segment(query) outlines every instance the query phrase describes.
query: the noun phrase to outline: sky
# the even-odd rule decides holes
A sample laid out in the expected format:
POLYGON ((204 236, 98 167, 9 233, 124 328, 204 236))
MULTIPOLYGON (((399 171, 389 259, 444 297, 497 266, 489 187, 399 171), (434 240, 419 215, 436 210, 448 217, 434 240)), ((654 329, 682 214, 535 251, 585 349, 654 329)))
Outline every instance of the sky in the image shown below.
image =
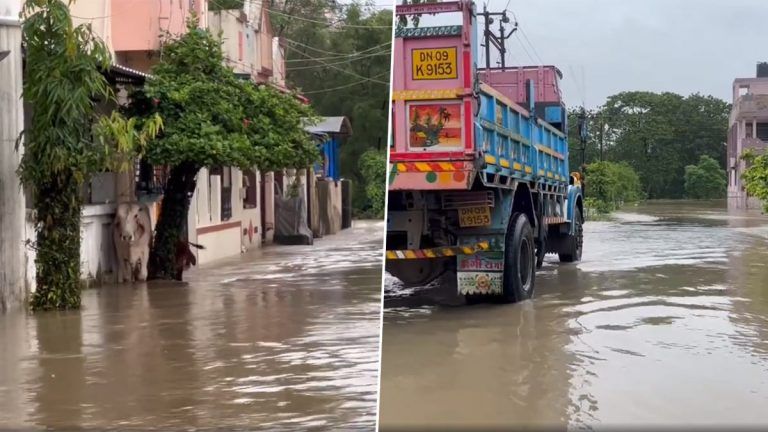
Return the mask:
MULTIPOLYGON (((489 11, 499 11, 509 4, 508 10, 515 12, 521 30, 508 41, 513 64, 529 64, 542 62, 558 66, 565 76, 561 84, 567 106, 594 107, 602 104, 608 96, 619 92, 636 90, 669 91, 685 95, 697 92, 730 101, 732 83, 735 78, 754 77, 757 61, 768 61, 768 0, 487 0, 489 11), (521 47, 524 43, 531 57, 521 47), (532 43, 533 49, 528 44, 524 36, 532 43)), ((486 0, 476 0, 480 12, 486 0)))

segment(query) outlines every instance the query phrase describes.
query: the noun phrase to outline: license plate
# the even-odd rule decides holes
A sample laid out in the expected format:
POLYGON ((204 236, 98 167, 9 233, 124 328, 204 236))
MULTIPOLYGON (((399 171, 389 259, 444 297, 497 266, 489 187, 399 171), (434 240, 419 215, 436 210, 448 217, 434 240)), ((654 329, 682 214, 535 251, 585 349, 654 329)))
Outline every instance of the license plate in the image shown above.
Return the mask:
POLYGON ((457 69, 457 47, 451 47, 449 48, 421 49, 416 49, 412 50, 412 80, 431 80, 454 79, 458 78, 457 69))
POLYGON ((479 206, 477 207, 459 208, 459 223, 460 227, 467 227, 486 226, 491 224, 490 208, 487 206, 479 206))

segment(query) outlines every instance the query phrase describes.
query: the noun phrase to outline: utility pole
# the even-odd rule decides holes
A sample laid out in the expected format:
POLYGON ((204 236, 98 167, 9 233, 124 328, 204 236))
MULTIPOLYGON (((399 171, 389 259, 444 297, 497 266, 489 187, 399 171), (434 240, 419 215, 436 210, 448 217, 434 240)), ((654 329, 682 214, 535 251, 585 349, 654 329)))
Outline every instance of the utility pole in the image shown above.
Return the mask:
POLYGON ((600 156, 600 161, 603 162, 604 160, 604 123, 603 114, 601 113, 599 114, 600 124, 600 156))
POLYGON ((504 25, 511 22, 505 11, 492 13, 488 11, 486 4, 481 15, 484 17, 484 31, 483 33, 486 62, 486 69, 490 70, 491 66, 490 51, 491 44, 498 49, 501 59, 501 69, 504 70, 506 66, 505 59, 507 50, 505 44, 506 40, 517 30, 518 25, 515 21, 513 28, 507 33, 504 25), (494 17, 501 17, 499 23, 498 36, 491 30, 491 26, 494 22, 494 17))
POLYGON ((580 170, 583 175, 583 168, 586 163, 586 148, 588 137, 587 115, 584 107, 582 107, 578 122, 578 132, 580 140, 581 146, 581 163, 580 170))

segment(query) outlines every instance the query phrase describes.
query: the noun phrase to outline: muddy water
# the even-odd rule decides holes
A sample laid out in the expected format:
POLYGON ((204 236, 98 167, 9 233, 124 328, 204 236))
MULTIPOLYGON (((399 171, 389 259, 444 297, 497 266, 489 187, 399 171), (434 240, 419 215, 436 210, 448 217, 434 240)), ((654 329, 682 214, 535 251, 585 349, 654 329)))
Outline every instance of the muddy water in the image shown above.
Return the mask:
POLYGON ((447 284, 404 291, 392 277, 386 283, 381 406, 382 429, 451 426, 476 429, 527 425, 561 429, 604 429, 632 425, 768 425, 768 219, 755 214, 730 214, 718 203, 657 203, 623 210, 613 221, 586 223, 584 261, 564 266, 550 259, 537 275, 535 300, 515 305, 457 306, 447 284))
POLYGON ((247 427, 251 429, 374 428, 376 412, 381 285, 382 222, 356 222, 352 229, 316 241, 314 246, 271 247, 187 273, 188 283, 105 287, 84 292, 82 312, 0 315, 0 428, 35 426, 106 428, 161 429, 223 427, 247 427))

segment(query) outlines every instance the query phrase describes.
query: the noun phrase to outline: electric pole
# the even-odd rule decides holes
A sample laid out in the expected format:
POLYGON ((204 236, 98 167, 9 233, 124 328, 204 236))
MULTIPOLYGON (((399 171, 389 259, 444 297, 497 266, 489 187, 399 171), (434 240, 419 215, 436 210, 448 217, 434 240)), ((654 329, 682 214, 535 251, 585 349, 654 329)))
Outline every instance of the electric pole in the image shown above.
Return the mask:
POLYGON ((507 50, 504 42, 517 30, 518 25, 515 21, 513 28, 507 33, 504 24, 510 23, 510 19, 507 15, 506 11, 493 13, 489 12, 486 4, 481 15, 484 17, 484 31, 483 33, 486 62, 486 69, 490 70, 491 66, 490 51, 491 44, 498 49, 501 59, 501 69, 504 70, 506 66, 505 59, 507 50), (498 36, 491 30, 491 26, 494 22, 493 17, 501 17, 499 23, 498 36))

